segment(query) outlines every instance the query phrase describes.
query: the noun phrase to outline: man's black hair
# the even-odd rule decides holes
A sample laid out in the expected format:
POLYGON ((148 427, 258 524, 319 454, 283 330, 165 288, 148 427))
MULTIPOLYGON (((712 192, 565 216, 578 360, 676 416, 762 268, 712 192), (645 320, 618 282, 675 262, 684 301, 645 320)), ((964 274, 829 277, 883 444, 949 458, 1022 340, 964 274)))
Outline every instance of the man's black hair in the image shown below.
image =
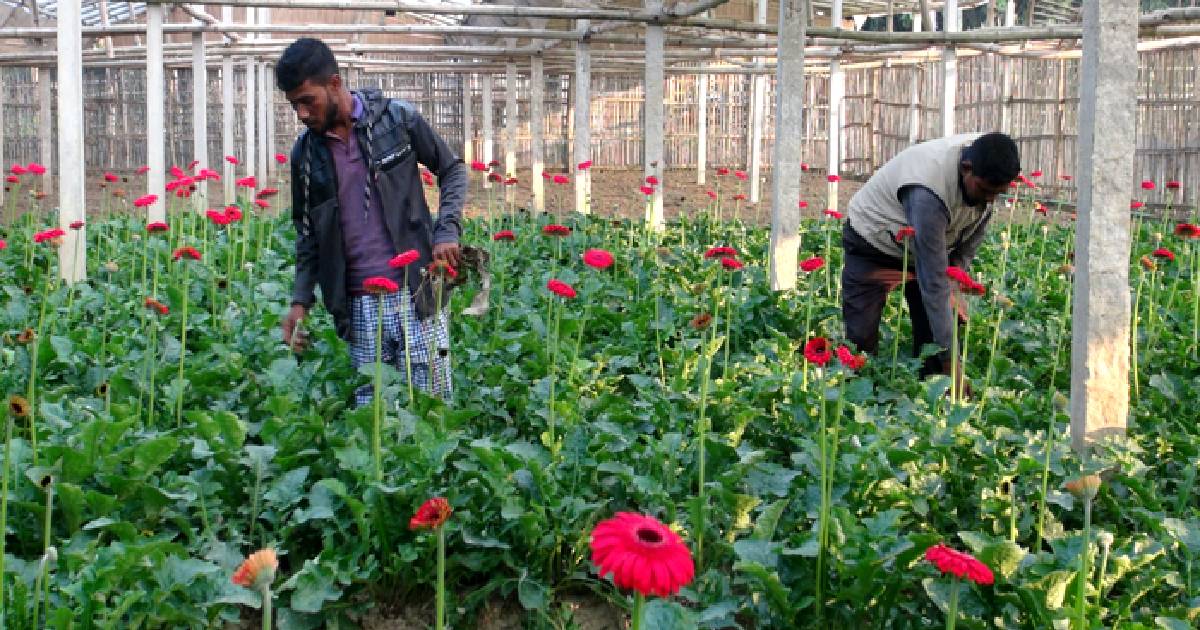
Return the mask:
POLYGON ((1005 185, 1017 178, 1021 170, 1017 145, 1006 133, 992 132, 981 136, 963 150, 962 159, 971 161, 971 172, 994 185, 1005 185))
POLYGON ((308 80, 321 85, 327 84, 331 76, 339 73, 337 62, 331 49, 322 41, 314 38, 299 38, 284 50, 275 68, 277 86, 282 91, 287 92, 295 89, 308 80))

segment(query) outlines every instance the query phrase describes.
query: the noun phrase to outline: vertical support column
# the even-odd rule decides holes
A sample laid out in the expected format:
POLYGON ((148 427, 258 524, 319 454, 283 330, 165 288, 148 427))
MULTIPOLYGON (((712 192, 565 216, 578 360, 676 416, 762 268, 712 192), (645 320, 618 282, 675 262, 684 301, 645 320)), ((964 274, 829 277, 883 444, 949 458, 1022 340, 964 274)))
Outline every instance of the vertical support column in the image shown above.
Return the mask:
POLYGON ((245 61, 244 71, 245 77, 245 96, 243 106, 245 128, 244 129, 244 139, 245 153, 242 157, 246 176, 257 176, 256 168, 258 164, 257 147, 257 123, 256 102, 257 98, 256 63, 252 57, 245 61))
MULTIPOLYGON (((273 161, 273 156, 267 141, 267 103, 269 92, 267 76, 267 68, 264 62, 255 63, 258 75, 256 96, 257 134, 258 149, 257 153, 258 159, 256 173, 261 180, 267 180, 269 166, 273 161)), ((265 183, 260 183, 261 187, 265 183)))
MULTIPOLYGON (((574 130, 573 161, 576 165, 591 159, 590 111, 591 107, 591 63, 590 46, 586 37, 576 43, 575 56, 574 112, 573 121, 574 130)), ((591 182, 592 169, 580 172, 576 178, 574 207, 576 212, 583 214, 590 214, 591 182)), ((591 23, 586 20, 576 21, 577 29, 587 33, 591 23)), ((541 174, 535 174, 535 178, 539 178, 541 174)))
MULTIPOLYGON (((665 223, 663 213, 663 192, 665 188, 663 155, 664 107, 664 85, 665 81, 664 60, 664 30, 662 26, 648 23, 646 27, 645 44, 645 88, 643 121, 644 129, 644 174, 657 176, 660 182, 650 199, 649 228, 660 231, 665 223)), ((645 10, 650 13, 659 13, 662 9, 662 0, 645 0, 645 10)))
POLYGON ((472 115, 472 106, 473 102, 471 89, 472 77, 471 73, 461 75, 463 101, 462 106, 463 143, 462 156, 465 163, 469 166, 474 159, 474 135, 472 115))
MULTIPOLYGON (((836 57, 829 62, 829 90, 827 144, 827 175, 839 175, 841 162, 845 89, 845 77, 840 58, 836 57)), ((838 210, 838 194, 839 182, 827 180, 827 198, 826 207, 833 210, 838 210)), ((831 8, 832 27, 841 29, 843 20, 843 11, 842 0, 833 0, 831 8)))
POLYGON ((148 188, 147 193, 157 195, 159 199, 147 208, 147 222, 165 221, 165 184, 166 168, 165 145, 165 96, 163 54, 163 5, 147 4, 146 9, 147 22, 146 45, 147 62, 146 85, 146 131, 148 144, 147 151, 147 165, 149 169, 147 176, 148 188))
MULTIPOLYGON (((529 111, 531 139, 531 175, 530 182, 533 198, 534 212, 545 212, 545 200, 544 179, 539 175, 544 169, 544 123, 543 112, 544 90, 545 83, 543 58, 540 52, 530 58, 530 82, 531 86, 529 111)), ((577 171, 581 179, 586 171, 577 171)))
MULTIPOLYGON (((79 0, 70 0, 58 3, 57 47, 58 105, 58 153, 61 165, 58 180, 59 210, 59 223, 61 227, 85 218, 85 175, 83 119, 81 8, 79 0)), ((86 227, 78 230, 66 230, 66 241, 58 250, 61 278, 70 283, 86 278, 86 227)))
MULTIPOLYGON (((941 107, 942 135, 949 136, 956 133, 955 111, 957 98, 957 53, 955 47, 951 45, 944 48, 942 52, 942 84, 941 107)), ((959 30, 959 13, 957 0, 945 0, 943 21, 945 32, 954 32, 959 30)))
MULTIPOLYGON (((1012 68, 1013 60, 1005 55, 1001 60, 1001 89, 999 113, 999 130, 1009 132, 1010 113, 1011 109, 1010 105, 1012 89, 1012 68)), ((1016 19, 1016 11, 1015 2, 1008 2, 1005 9, 1004 26, 1011 27, 1015 25, 1016 19)))
MULTIPOLYGON (((198 161, 200 168, 212 168, 208 154, 208 118, 207 107, 208 81, 204 33, 198 32, 192 34, 193 109, 193 159, 198 161)), ((193 195, 193 203, 198 211, 203 211, 209 202, 207 180, 197 183, 197 194, 193 195)))
MULTIPOLYGON (((493 117, 494 106, 493 101, 493 75, 486 71, 482 76, 481 86, 482 94, 482 128, 483 144, 481 152, 482 156, 481 160, 486 164, 490 164, 493 159, 494 134, 493 117)), ((491 184, 485 176, 483 183, 484 188, 490 188, 491 184)), ((540 173, 536 175, 540 177, 540 173)))
POLYGON ((1132 178, 1137 110, 1135 95, 1139 64, 1136 49, 1138 30, 1138 2, 1130 0, 1084 3, 1079 123, 1079 165, 1077 169, 1079 198, 1079 224, 1076 239, 1076 266, 1072 322, 1071 435, 1074 450, 1084 452, 1092 441, 1125 431, 1129 406, 1129 366, 1130 302, 1129 288, 1130 222, 1128 203, 1132 178))
POLYGON ((510 61, 506 63, 505 82, 505 113, 504 148, 505 154, 504 161, 505 177, 515 176, 516 168, 517 137, 519 116, 517 105, 517 87, 518 77, 515 63, 510 61))
POLYGON ((915 144, 920 138, 920 102, 921 70, 919 65, 911 65, 912 73, 912 77, 910 101, 910 115, 909 136, 908 140, 910 145, 915 144))
POLYGON ((46 172, 42 179, 44 188, 50 187, 53 175, 57 172, 54 162, 53 127, 53 117, 52 102, 53 98, 52 85, 53 76, 50 67, 39 67, 37 71, 39 110, 38 126, 39 146, 39 162, 46 168, 46 172))
POLYGON ((697 75, 697 152, 696 156, 697 172, 697 184, 702 185, 706 184, 707 153, 707 110, 709 79, 709 74, 702 72, 697 75))
MULTIPOLYGON (((227 205, 235 202, 235 192, 234 183, 236 176, 235 166, 226 160, 224 156, 236 156, 236 150, 234 144, 234 68, 233 59, 227 54, 223 54, 222 61, 221 79, 222 95, 222 180, 224 191, 224 203, 227 205)), ((223 9, 231 9, 230 6, 223 9)))
MULTIPOLYGON (((749 200, 752 204, 760 202, 762 147, 766 85, 766 74, 757 73, 752 76, 750 153, 749 168, 749 200)), ((757 0, 755 16, 755 24, 766 24, 767 0, 757 0)), ((758 70, 763 68, 761 58, 756 60, 754 67, 758 70)), ((757 38, 764 39, 764 35, 760 34, 757 38)))
MULTIPOLYGON (((8 163, 6 159, 4 144, 5 144, 4 127, 4 112, 6 100, 6 90, 0 88, 0 176, 4 175, 4 169, 8 169, 8 163)), ((0 186, 0 204, 4 203, 6 199, 6 186, 0 186)), ((0 67, 0 86, 6 85, 5 76, 5 68, 0 67)))
POLYGON ((277 177, 280 166, 274 157, 276 150, 276 116, 275 99, 277 92, 274 81, 274 64, 264 64, 264 74, 261 89, 264 93, 265 131, 266 144, 268 152, 268 176, 277 177))
POLYGON ((804 79, 804 52, 807 0, 779 0, 778 51, 776 82, 775 137, 772 176, 772 215, 769 264, 770 287, 773 291, 790 290, 796 287, 798 269, 800 213, 799 208, 803 126, 803 112, 805 100, 804 79))

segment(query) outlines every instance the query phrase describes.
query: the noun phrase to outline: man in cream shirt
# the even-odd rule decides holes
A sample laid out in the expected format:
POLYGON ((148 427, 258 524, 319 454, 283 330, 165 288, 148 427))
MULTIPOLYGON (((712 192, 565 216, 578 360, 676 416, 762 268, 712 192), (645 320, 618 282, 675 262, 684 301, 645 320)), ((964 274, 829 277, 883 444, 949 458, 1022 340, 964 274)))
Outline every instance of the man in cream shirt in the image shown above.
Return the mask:
POLYGON ((842 305, 847 337, 863 351, 875 352, 879 344, 879 324, 888 293, 902 283, 912 325, 915 357, 925 344, 936 344, 942 350, 926 360, 920 376, 950 372, 950 349, 954 320, 951 303, 952 288, 945 269, 952 265, 967 270, 983 237, 992 214, 989 204, 1020 174, 1018 146, 1003 133, 971 133, 938 139, 911 146, 886 163, 850 200, 843 234, 844 266, 842 276, 842 305), (916 230, 909 242, 908 271, 916 273, 901 273, 903 245, 896 237, 905 226, 916 230))

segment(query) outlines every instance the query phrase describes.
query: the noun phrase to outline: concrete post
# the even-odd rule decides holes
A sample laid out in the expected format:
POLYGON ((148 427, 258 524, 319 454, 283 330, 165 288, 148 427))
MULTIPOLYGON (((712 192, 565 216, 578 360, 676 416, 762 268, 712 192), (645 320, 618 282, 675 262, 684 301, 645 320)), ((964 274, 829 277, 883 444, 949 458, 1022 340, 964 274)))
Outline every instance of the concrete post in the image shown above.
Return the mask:
MULTIPOLYGON (((1011 106, 1010 102, 1012 89, 1012 60, 1006 56, 1001 59, 1001 99, 999 115, 1000 124, 999 129, 1007 132, 1009 128, 1011 106)), ((1016 22, 1016 13, 1015 2, 1008 2, 1005 7, 1004 27, 1013 27, 1016 22)))
MULTIPOLYGON (((760 202, 762 147, 766 85, 766 75, 757 74, 752 77, 751 110, 751 121, 749 173, 749 200, 751 204, 760 202)), ((767 0, 758 0, 756 5, 755 24, 766 24, 767 0)), ((761 67, 762 61, 758 59, 755 65, 761 67)), ((762 39, 766 36, 760 34, 757 38, 762 39)))
MULTIPOLYGON (((661 25, 647 24, 645 39, 645 89, 643 122, 644 126, 644 174, 656 176, 660 182, 650 200, 649 228, 660 231, 665 225, 663 210, 663 193, 666 184, 664 176, 665 166, 663 158, 664 133, 664 85, 665 81, 664 62, 664 29, 661 25)), ((662 0, 643 0, 646 12, 657 13, 662 10, 662 0)))
MULTIPOLYGON (((941 102, 942 136, 949 136, 956 133, 956 126, 955 113, 957 89, 957 56, 956 49, 952 46, 948 46, 942 50, 942 72, 943 76, 941 102)), ((959 30, 959 13, 957 0, 946 0, 944 6, 944 16, 943 21, 946 32, 954 32, 959 30)))
POLYGON ((506 62, 505 83, 505 137, 504 142, 505 158, 504 162, 505 177, 515 176, 517 165, 517 139, 519 116, 517 101, 517 89, 518 77, 515 62, 506 62))
MULTIPOLYGON (((208 131, 207 88, 208 82, 204 33, 192 33, 193 110, 193 159, 198 161, 199 168, 212 168, 208 153, 208 131)), ((207 181, 202 181, 197 184, 197 194, 193 195, 193 203, 198 211, 204 211, 206 203, 209 203, 207 181)))
POLYGON ((257 142, 257 77, 256 64, 253 58, 248 58, 244 64, 245 86, 245 95, 243 104, 244 118, 244 135, 243 142, 245 149, 243 160, 245 176, 256 176, 258 163, 257 142))
POLYGON ((804 53, 807 0, 779 0, 778 49, 779 53, 776 74, 775 140, 772 175, 772 216, 769 267, 770 288, 775 291, 794 289, 797 281, 800 240, 800 191, 804 101, 804 53))
MULTIPOLYGON (((0 88, 0 175, 5 175, 4 170, 8 168, 8 163, 6 159, 4 146, 5 142, 4 129, 4 112, 6 100, 6 90, 0 88)), ((0 186, 0 205, 4 204, 6 199, 6 186, 0 186)), ((5 85, 5 68, 0 67, 0 85, 5 85)))
POLYGON ((265 116, 265 135, 268 154, 268 175, 273 178, 277 177, 280 166, 274 157, 276 150, 276 120, 275 99, 277 92, 274 79, 274 64, 264 64, 264 75, 261 88, 263 92, 265 116))
MULTIPOLYGON (((827 144, 827 171, 829 175, 839 175, 841 163, 845 88, 845 77, 840 58, 835 58, 830 61, 829 90, 827 144)), ((828 181, 826 207, 833 210, 838 210, 838 181, 828 181)), ((833 0, 831 11, 831 21, 834 28, 841 28, 843 15, 842 0, 833 0)))
POLYGON ((697 170, 697 185, 704 185, 706 181, 707 157, 707 109, 709 78, 707 73, 696 74, 697 80, 697 152, 696 156, 697 170))
POLYGON ((909 136, 908 140, 910 145, 915 144, 920 138, 920 99, 921 71, 920 66, 912 65, 912 76, 910 100, 910 113, 909 136))
POLYGON ((165 95, 163 53, 163 5, 152 4, 146 6, 147 25, 146 40, 147 65, 146 84, 146 97, 147 165, 149 169, 147 176, 148 187, 147 194, 158 195, 158 200, 147 208, 147 222, 160 222, 166 219, 165 181, 166 175, 165 135, 165 95))
MULTIPOLYGON (((545 198, 544 181, 540 174, 544 169, 544 128, 543 107, 545 82, 543 58, 540 53, 530 57, 530 82, 531 86, 529 111, 531 140, 531 169, 530 182, 533 198, 534 212, 545 212, 545 198)), ((580 170, 580 177, 584 176, 580 170)))
MULTIPOLYGON (((65 228, 73 222, 85 220, 85 186, 86 170, 84 158, 81 15, 81 6, 79 0, 69 0, 58 4, 57 40, 58 112, 58 150, 60 169, 58 180, 59 210, 59 225, 65 228)), ((58 248, 60 277, 70 283, 86 278, 86 226, 78 230, 67 229, 64 244, 58 248)))
MULTIPOLYGON (((482 128, 483 144, 481 152, 482 156, 481 160, 486 164, 490 164, 493 159, 494 133, 493 120, 493 93, 494 89, 492 73, 483 73, 481 83, 483 113, 482 117, 482 128)), ((483 180, 483 186, 488 189, 491 185, 485 176, 483 180)))
MULTIPOLYGON (((226 205, 233 204, 236 200, 234 183, 236 176, 235 166, 224 159, 224 156, 236 156, 236 150, 234 144, 234 67, 232 58, 226 53, 222 58, 221 80, 222 84, 222 150, 223 154, 221 158, 224 201, 226 205)), ((228 10, 232 7, 223 7, 228 10)))
POLYGON ((256 171, 257 176, 264 181, 259 183, 260 187, 265 185, 265 181, 268 177, 269 164, 273 162, 273 157, 267 141, 267 101, 269 93, 269 82, 267 78, 267 68, 265 63, 261 62, 255 64, 258 77, 256 84, 257 89, 256 96, 256 114, 258 119, 256 128, 258 147, 258 161, 256 171))
POLYGON ((53 95, 52 86, 53 76, 49 67, 37 68, 37 74, 39 109, 38 125, 39 147, 39 162, 46 167, 46 172, 42 177, 42 186, 47 190, 51 185, 53 176, 56 172, 54 156, 53 131, 53 95))
POLYGON ((1130 291, 1129 281, 1130 219, 1128 207, 1133 168, 1137 106, 1135 98, 1139 67, 1137 49, 1139 3, 1133 0, 1084 3, 1079 123, 1079 164, 1077 170, 1079 203, 1072 327, 1071 430, 1072 446, 1082 453, 1092 441, 1125 431, 1129 409, 1129 377, 1130 291))
POLYGON ((465 163, 469 166, 474 159, 472 107, 471 81, 473 75, 469 74, 461 75, 463 103, 462 104, 462 116, 463 134, 464 142, 462 152, 462 156, 465 163))
MULTIPOLYGON (((573 157, 572 161, 576 165, 591 159, 590 108, 591 110, 591 63, 590 46, 586 39, 576 43, 575 54, 574 110, 573 122, 574 126, 573 157)), ((591 169, 578 173, 575 182, 575 211, 584 214, 590 214, 591 180, 591 169)), ((580 20, 576 22, 577 30, 586 32, 590 25, 588 20, 580 20)), ((534 176, 540 179, 540 173, 534 176)))

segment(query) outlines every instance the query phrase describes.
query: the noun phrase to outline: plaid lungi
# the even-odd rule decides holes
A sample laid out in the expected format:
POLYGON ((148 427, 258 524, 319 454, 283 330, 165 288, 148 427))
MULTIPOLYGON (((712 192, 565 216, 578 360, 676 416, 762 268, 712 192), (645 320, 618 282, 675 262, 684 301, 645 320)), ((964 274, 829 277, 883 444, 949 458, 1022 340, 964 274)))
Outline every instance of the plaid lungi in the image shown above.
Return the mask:
MULTIPOLYGON (((384 306, 382 353, 384 362, 394 367, 399 373, 402 381, 407 381, 404 349, 406 336, 410 346, 411 369, 414 386, 425 392, 446 400, 452 392, 449 346, 449 333, 447 309, 443 309, 436 315, 424 320, 418 319, 414 303, 406 289, 395 293, 381 295, 371 294, 352 296, 352 337, 350 344, 352 367, 357 371, 361 365, 375 363, 375 339, 380 298, 384 306)), ((355 389, 355 403, 360 406, 373 401, 373 386, 368 384, 355 389)))

